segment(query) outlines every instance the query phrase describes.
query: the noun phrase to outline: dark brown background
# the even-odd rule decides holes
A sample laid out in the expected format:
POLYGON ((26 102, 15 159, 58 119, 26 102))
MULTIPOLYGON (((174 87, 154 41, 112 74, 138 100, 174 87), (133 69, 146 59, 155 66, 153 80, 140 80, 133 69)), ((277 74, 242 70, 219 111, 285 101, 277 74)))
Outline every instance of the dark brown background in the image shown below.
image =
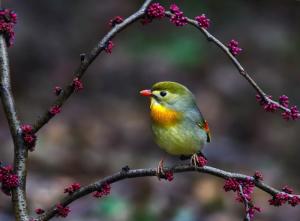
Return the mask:
MULTIPOLYGON (((29 155, 28 198, 31 209, 52 205, 62 194, 64 187, 75 181, 86 184, 119 170, 122 166, 127 165, 133 168, 154 167, 165 154, 153 143, 148 114, 148 101, 138 96, 138 90, 149 87, 155 82, 163 80, 178 81, 186 85, 195 93, 199 106, 210 124, 212 135, 212 142, 205 150, 210 165, 232 171, 251 174, 256 170, 262 171, 266 182, 278 188, 288 184, 299 192, 299 133, 300 129, 299 122, 286 122, 277 114, 265 113, 255 101, 255 92, 239 74, 226 56, 192 27, 176 28, 166 19, 147 26, 134 24, 114 40, 116 45, 112 55, 101 54, 84 77, 84 91, 74 95, 65 105, 62 112, 38 133, 37 150, 29 155)), ((143 1, 105 0, 45 0, 7 1, 3 5, 15 9, 20 17, 16 30, 15 46, 9 50, 14 95, 22 122, 31 123, 54 101, 53 86, 64 85, 72 79, 72 72, 79 63, 79 54, 90 50, 108 30, 108 20, 116 15, 128 16, 141 5, 143 1)), ((210 31, 224 42, 236 38, 244 50, 239 58, 247 70, 266 91, 276 97, 282 94, 289 95, 291 102, 299 106, 299 98, 300 2, 290 0, 240 1, 236 0, 224 1, 210 0, 192 1, 176 1, 190 18, 205 12, 212 21, 210 31)), ((112 186, 112 193, 109 197, 98 200, 89 195, 71 205, 72 212, 66 220, 101 220, 120 221, 127 220, 146 221, 150 220, 191 221, 229 221, 242 220, 242 205, 235 202, 233 194, 222 191, 223 181, 217 178, 200 174, 176 174, 173 182, 158 181, 154 178, 144 178, 120 182, 112 186)), ((255 220, 260 221, 299 220, 299 208, 282 207, 275 208, 268 205, 269 196, 257 189, 254 196, 256 204, 264 210, 255 220)), ((12 163, 12 144, 4 114, 0 111, 0 159, 6 163, 12 163)), ((12 220, 11 205, 8 197, 0 193, 0 221, 12 220)), ((166 164, 179 161, 172 157, 167 157, 166 164)), ((166 6, 174 2, 161 1, 166 6)))

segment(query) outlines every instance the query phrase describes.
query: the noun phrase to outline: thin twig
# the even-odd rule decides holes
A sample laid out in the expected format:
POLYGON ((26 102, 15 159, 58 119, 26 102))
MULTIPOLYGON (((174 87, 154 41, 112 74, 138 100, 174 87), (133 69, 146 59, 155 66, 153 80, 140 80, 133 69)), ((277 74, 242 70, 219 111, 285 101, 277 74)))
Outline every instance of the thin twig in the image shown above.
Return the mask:
POLYGON ((14 144, 14 172, 18 175, 19 179, 19 186, 12 190, 12 201, 15 215, 17 220, 24 221, 28 220, 27 204, 26 199, 26 182, 27 160, 28 152, 23 142, 22 133, 20 129, 20 124, 15 107, 14 100, 11 90, 10 74, 9 67, 9 62, 7 53, 7 49, 5 39, 0 35, 0 92, 3 108, 5 112, 14 144))
MULTIPOLYGON (((146 0, 140 9, 133 14, 127 18, 121 23, 114 26, 98 43, 89 53, 86 53, 84 57, 76 71, 73 78, 81 79, 90 65, 96 58, 105 48, 109 40, 111 40, 115 35, 123 30, 131 24, 136 21, 140 18, 144 16, 146 10, 149 5, 153 0, 146 0)), ((69 97, 73 94, 74 90, 71 83, 70 85, 66 86, 63 91, 54 102, 52 106, 56 105, 60 107, 64 104, 69 97)), ((33 125, 33 132, 36 132, 44 126, 53 116, 47 110, 33 125)))
POLYGON ((252 205, 250 205, 248 200, 246 196, 244 195, 243 188, 241 184, 239 184, 239 194, 241 197, 243 201, 245 208, 245 216, 244 221, 251 221, 250 212, 249 214, 250 208, 250 206, 252 205))
MULTIPOLYGON (((91 193, 95 191, 100 191, 104 184, 111 184, 125 179, 141 177, 157 176, 156 172, 156 168, 152 168, 148 169, 134 169, 126 171, 121 171, 112 175, 106 177, 93 183, 83 187, 77 191, 72 194, 65 197, 59 202, 61 205, 66 206, 70 204, 74 201, 91 193)), ((249 176, 242 174, 229 172, 216 168, 208 166, 194 168, 196 167, 189 165, 176 165, 169 168, 164 168, 164 171, 171 171, 174 173, 179 173, 195 171, 201 173, 211 174, 211 175, 225 179, 234 178, 239 180, 250 181, 254 183, 256 187, 273 196, 278 193, 282 192, 262 182, 255 179, 251 176, 249 176)), ((41 221, 46 221, 54 217, 57 213, 56 206, 53 206, 42 215, 36 218, 41 221)))
MULTIPOLYGON (((204 28, 200 27, 197 21, 189 18, 187 18, 187 22, 191 25, 195 27, 203 33, 209 42, 212 42, 222 50, 232 62, 237 69, 240 74, 241 75, 246 79, 255 90, 262 98, 265 102, 269 104, 270 103, 274 104, 284 111, 288 112, 292 112, 289 108, 285 107, 284 106, 268 97, 268 96, 258 85, 253 79, 245 70, 244 68, 238 60, 230 51, 228 47, 227 47, 219 40, 204 28)), ((171 17, 173 14, 169 11, 165 12, 165 13, 167 17, 171 17)))

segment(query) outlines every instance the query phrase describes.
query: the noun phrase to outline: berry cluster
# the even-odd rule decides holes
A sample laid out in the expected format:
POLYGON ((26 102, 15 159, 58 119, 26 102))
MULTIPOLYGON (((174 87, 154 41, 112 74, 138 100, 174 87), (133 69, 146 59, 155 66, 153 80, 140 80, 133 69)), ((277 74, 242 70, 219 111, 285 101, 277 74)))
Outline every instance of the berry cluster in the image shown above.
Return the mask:
POLYGON ((94 192, 93 196, 97 198, 101 198, 101 197, 109 195, 111 190, 111 186, 109 184, 105 183, 106 184, 103 184, 100 191, 98 191, 94 192))
POLYGON ((170 183, 174 178, 174 176, 172 171, 169 171, 165 172, 165 176, 164 174, 166 181, 167 179, 170 183))
POLYGON ((290 112, 288 111, 283 112, 282 115, 283 119, 288 120, 293 119, 291 120, 295 120, 299 118, 300 117, 300 113, 297 107, 298 106, 294 106, 290 107, 290 112))
POLYGON ((40 215, 46 212, 42 209, 40 208, 36 208, 38 209, 35 209, 35 213, 38 215, 40 215))
MULTIPOLYGON (((261 209, 253 204, 252 199, 252 194, 255 186, 253 182, 250 178, 247 180, 239 180, 234 178, 230 178, 225 181, 224 187, 223 187, 226 192, 231 191, 236 192, 236 200, 241 203, 243 203, 245 198, 248 202, 249 208, 247 212, 252 220, 256 212, 261 212, 261 209), (240 185, 242 188, 242 194, 240 190, 240 189, 240 185)), ((262 177, 260 173, 259 177, 262 177)), ((256 175, 258 175, 257 172, 256 175)))
POLYGON ((29 125, 25 124, 21 126, 22 134, 23 139, 26 147, 27 147, 30 152, 34 151, 36 143, 37 138, 35 134, 33 133, 33 129, 31 125, 29 125))
POLYGON ((78 183, 74 183, 72 184, 68 187, 64 189, 64 193, 68 193, 69 195, 73 194, 73 193, 81 188, 81 185, 78 183))
POLYGON ((19 179, 17 175, 13 173, 13 169, 12 166, 2 166, 0 161, 0 177, 1 189, 3 193, 10 196, 11 194, 11 190, 19 185, 19 179))
POLYGON ((83 90, 83 84, 81 80, 77 77, 73 79, 72 85, 76 93, 77 92, 81 90, 83 90))
POLYGON ((152 3, 147 9, 146 14, 141 21, 142 24, 145 25, 150 23, 154 20, 152 19, 160 19, 164 18, 165 14, 165 8, 161 5, 158 3, 152 3))
POLYGON ((286 186, 282 188, 282 190, 283 192, 278 193, 274 195, 272 199, 269 200, 269 204, 277 207, 282 205, 286 203, 287 203, 294 207, 300 203, 300 197, 296 195, 290 195, 293 194, 293 190, 290 188, 286 186))
POLYGON ((237 41, 233 39, 227 44, 229 45, 227 45, 231 53, 235 56, 239 54, 242 50, 239 46, 239 45, 238 41, 237 41))
POLYGON ((61 107, 59 105, 55 105, 51 107, 49 111, 49 113, 53 116, 61 112, 61 107))
POLYGON ((199 26, 205 29, 208 29, 210 25, 210 19, 207 18, 205 14, 203 14, 199 16, 194 17, 196 18, 195 19, 198 23, 199 26))
POLYGON ((261 208, 253 205, 248 209, 249 210, 245 212, 248 213, 250 217, 251 221, 253 219, 256 212, 261 212, 261 208))
POLYGON ((56 206, 57 216, 61 217, 65 217, 64 218, 68 216, 69 212, 71 212, 70 208, 66 206, 65 208, 62 204, 57 204, 56 206))
POLYGON ((106 45, 105 48, 105 52, 109 54, 113 53, 112 52, 113 46, 114 48, 114 43, 110 40, 109 40, 106 45))
POLYGON ((260 171, 256 171, 253 176, 253 178, 257 181, 263 181, 263 176, 261 172, 260 171))
POLYGON ((14 42, 14 38, 15 34, 14 31, 14 27, 17 22, 17 15, 13 10, 9 9, 0 9, 0 33, 4 35, 8 47, 12 46, 14 42))
POLYGON ((152 3, 147 9, 147 14, 148 18, 153 19, 158 18, 156 19, 160 19, 164 18, 165 14, 165 8, 161 5, 158 3, 152 3))
POLYGON ((170 7, 170 10, 173 14, 170 19, 170 22, 176 25, 177 26, 183 26, 187 24, 187 18, 184 14, 176 4, 172 4, 170 7))
POLYGON ((114 18, 109 21, 109 25, 110 27, 114 27, 114 26, 123 22, 125 20, 120 16, 115 16, 114 18))
POLYGON ((62 92, 62 88, 58 86, 55 86, 54 90, 53 91, 56 96, 59 96, 62 92))
MULTIPOLYGON (((260 105, 263 106, 264 110, 268 112, 275 112, 279 107, 276 103, 268 102, 263 99, 262 98, 260 95, 256 95, 256 98, 260 105)), ((267 98, 269 99, 273 99, 271 98, 273 97, 268 95, 267 98)))
MULTIPOLYGON (((270 101, 268 101, 260 96, 261 95, 256 95, 256 99, 262 107, 263 107, 265 111, 270 112, 274 112, 279 109, 279 105, 270 101)), ((300 117, 300 113, 297 107, 298 106, 291 106, 290 109, 285 111, 281 114, 283 118, 284 119, 288 121, 289 120, 295 120, 299 118, 300 117)), ((289 108, 289 99, 286 95, 281 95, 279 98, 279 104, 286 108, 289 108)), ((272 99, 272 96, 267 96, 268 99, 272 99)))
POLYGON ((198 156, 197 162, 199 167, 205 167, 203 166, 207 165, 208 161, 205 157, 201 156, 198 156))

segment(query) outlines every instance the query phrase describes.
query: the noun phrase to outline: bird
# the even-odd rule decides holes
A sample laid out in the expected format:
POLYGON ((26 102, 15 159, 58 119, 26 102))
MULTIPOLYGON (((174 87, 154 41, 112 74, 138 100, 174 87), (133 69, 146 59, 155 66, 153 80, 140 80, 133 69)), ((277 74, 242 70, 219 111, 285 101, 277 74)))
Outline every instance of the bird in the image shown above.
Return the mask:
MULTIPOLYGON (((198 107, 193 93, 185 86, 177 82, 167 81, 162 81, 154 84, 151 89, 140 90, 140 96, 150 97, 150 112, 153 136, 157 145, 171 155, 180 156, 181 159, 191 159, 191 164, 195 166, 199 165, 199 156, 202 156, 206 159, 202 152, 204 146, 211 141, 211 133, 207 121, 205 120, 198 107)), ((161 160, 158 165, 157 170, 158 178, 160 174, 164 174, 163 167, 163 160, 161 160)))

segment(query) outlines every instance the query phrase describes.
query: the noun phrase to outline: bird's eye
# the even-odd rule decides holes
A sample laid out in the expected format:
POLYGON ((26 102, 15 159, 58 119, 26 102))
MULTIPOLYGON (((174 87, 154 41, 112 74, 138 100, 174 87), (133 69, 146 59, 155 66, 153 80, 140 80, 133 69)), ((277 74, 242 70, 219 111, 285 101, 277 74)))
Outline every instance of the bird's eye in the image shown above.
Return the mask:
POLYGON ((166 96, 167 94, 167 92, 165 91, 161 91, 160 94, 162 97, 166 96))

